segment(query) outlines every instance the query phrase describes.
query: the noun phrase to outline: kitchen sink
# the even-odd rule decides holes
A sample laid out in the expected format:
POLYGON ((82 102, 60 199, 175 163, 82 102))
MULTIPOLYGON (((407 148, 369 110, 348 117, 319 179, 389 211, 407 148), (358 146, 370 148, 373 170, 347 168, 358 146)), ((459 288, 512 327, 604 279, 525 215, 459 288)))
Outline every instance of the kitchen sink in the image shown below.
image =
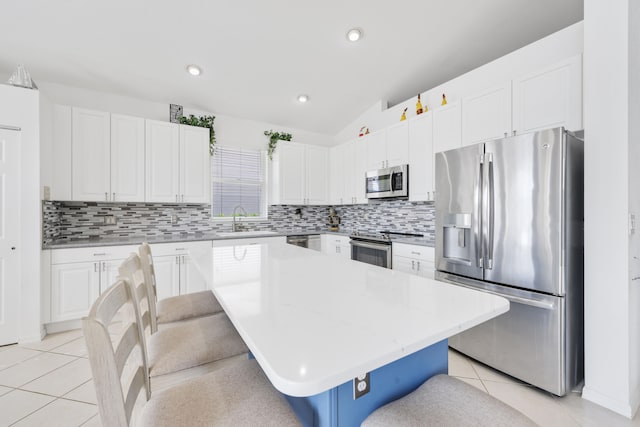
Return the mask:
POLYGON ((278 232, 266 230, 252 230, 248 231, 224 232, 215 233, 221 237, 242 237, 263 236, 275 235, 279 234, 278 232))

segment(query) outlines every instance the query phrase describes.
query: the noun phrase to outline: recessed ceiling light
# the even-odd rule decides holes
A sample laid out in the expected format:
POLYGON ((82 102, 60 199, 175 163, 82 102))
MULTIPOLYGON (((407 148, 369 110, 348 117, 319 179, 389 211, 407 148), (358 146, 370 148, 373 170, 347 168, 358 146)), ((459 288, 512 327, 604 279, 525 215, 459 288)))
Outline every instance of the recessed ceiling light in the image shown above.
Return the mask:
POLYGON ((350 29, 347 33, 347 39, 352 42, 356 42, 357 41, 362 37, 363 33, 361 29, 359 28, 352 28, 354 29, 350 29))
POLYGON ((309 98, 308 95, 302 94, 297 97, 298 102, 303 103, 304 103, 308 102, 309 98))
POLYGON ((186 69, 188 72, 190 74, 194 76, 199 76, 202 72, 201 68, 199 66, 191 64, 186 67, 186 69))

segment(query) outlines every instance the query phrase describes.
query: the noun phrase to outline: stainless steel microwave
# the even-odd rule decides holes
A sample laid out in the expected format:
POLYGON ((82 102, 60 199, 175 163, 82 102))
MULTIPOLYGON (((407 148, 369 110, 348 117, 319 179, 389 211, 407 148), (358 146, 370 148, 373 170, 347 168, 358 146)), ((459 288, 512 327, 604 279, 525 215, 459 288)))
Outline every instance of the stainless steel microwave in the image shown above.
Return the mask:
POLYGON ((408 165, 400 165, 367 172, 365 177, 366 181, 366 195, 367 199, 378 198, 408 197, 408 165))

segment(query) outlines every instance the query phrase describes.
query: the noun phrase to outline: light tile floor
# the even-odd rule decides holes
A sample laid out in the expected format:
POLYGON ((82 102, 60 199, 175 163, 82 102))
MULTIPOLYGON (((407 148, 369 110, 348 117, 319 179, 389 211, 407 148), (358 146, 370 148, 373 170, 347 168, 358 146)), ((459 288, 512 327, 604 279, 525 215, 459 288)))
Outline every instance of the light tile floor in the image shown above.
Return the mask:
MULTIPOLYGON (((0 426, 101 426, 84 341, 80 329, 48 336, 42 342, 0 347, 0 426)), ((582 399, 578 393, 572 393, 560 398, 530 386, 472 360, 450 349, 449 356, 449 373, 471 384, 521 411, 541 426, 585 426, 590 427, 603 426, 612 427, 633 426, 640 427, 640 415, 631 420, 582 399)))

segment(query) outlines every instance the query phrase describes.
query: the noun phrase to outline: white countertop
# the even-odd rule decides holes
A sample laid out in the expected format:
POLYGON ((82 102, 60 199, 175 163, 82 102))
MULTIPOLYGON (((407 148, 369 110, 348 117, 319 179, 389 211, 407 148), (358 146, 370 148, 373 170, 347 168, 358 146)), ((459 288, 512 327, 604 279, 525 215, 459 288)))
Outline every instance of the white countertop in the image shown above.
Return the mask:
POLYGON ((428 279, 324 254, 292 245, 274 243, 248 246, 229 246, 213 248, 213 270, 212 289, 240 334, 274 386, 283 393, 292 396, 308 396, 320 393, 435 343, 507 311, 510 303, 504 298, 428 279))

